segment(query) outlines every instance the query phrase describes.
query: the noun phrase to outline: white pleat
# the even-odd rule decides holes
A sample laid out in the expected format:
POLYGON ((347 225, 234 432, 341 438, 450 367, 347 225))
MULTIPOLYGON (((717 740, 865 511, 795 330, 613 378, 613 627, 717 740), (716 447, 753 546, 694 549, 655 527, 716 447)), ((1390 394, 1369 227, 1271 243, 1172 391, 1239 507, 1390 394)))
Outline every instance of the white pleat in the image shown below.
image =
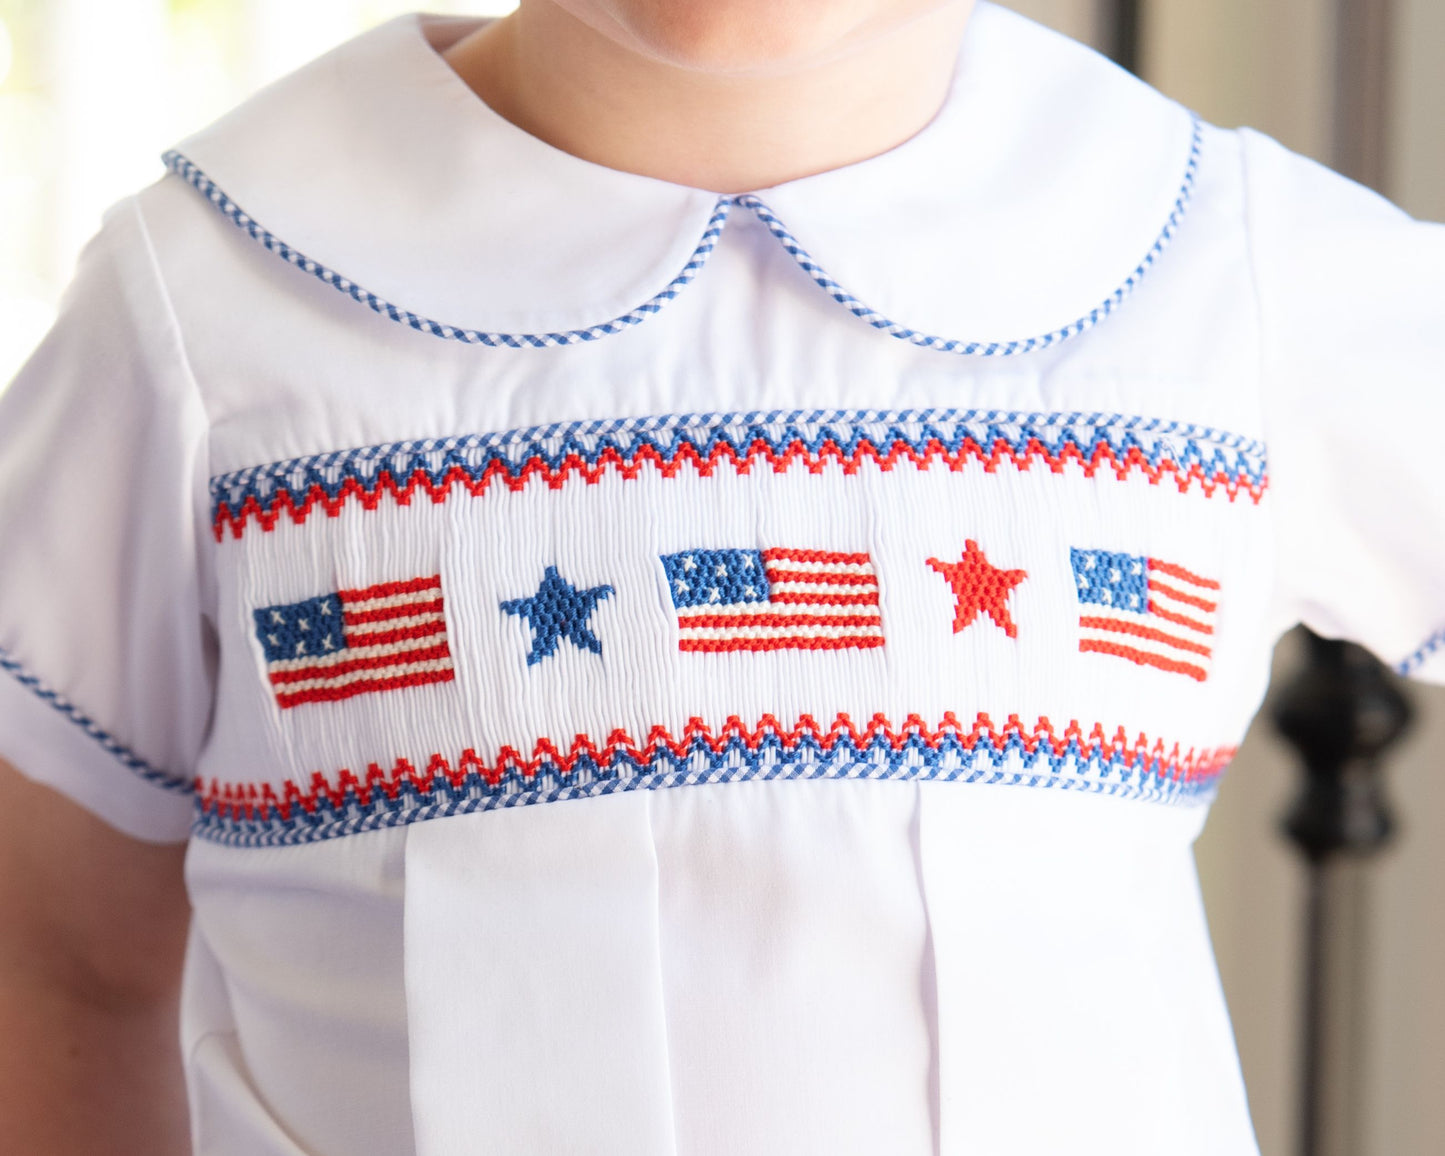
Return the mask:
POLYGON ((909 783, 782 781, 701 786, 653 793, 653 822, 661 874, 662 944, 679 1156, 933 1156, 931 986, 915 844, 917 790, 909 783))
POLYGON ((674 1156, 671 1095, 659 962, 657 914, 658 877, 645 791, 434 820, 409 827, 406 854, 405 974, 411 1046, 411 1086, 418 1156, 674 1156))
POLYGON ((243 1152, 250 1156, 313 1156, 291 1136, 250 1080, 238 1037, 233 1033, 219 1033, 205 1036, 188 1056, 188 1079, 194 1091, 189 1107, 192 1115, 192 1156, 234 1156, 243 1152))
POLYGON ((1066 1152, 1074 1156, 1241 1156, 1257 1153, 1197 888, 1190 844, 1203 818, 1203 809, 1165 808, 1150 803, 1002 786, 929 784, 922 786, 922 863, 937 966, 942 1156, 1011 1156, 1066 1152))
POLYGON ((185 871, 194 906, 184 996, 183 1045, 197 1050, 191 1076, 192 1123, 208 1154, 268 1152, 261 1139, 279 1128, 308 1156, 384 1152, 389 1156, 412 1156, 412 1123, 405 1074, 408 1050, 403 968, 404 831, 393 828, 301 847, 259 849, 226 847, 204 840, 191 841, 185 871))

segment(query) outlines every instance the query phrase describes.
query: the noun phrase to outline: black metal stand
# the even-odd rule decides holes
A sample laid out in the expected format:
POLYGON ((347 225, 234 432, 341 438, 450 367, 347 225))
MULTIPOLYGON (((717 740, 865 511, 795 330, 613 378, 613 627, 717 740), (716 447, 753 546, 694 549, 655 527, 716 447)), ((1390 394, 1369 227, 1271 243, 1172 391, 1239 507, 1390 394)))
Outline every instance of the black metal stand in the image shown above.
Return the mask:
POLYGON ((1308 860, 1309 892, 1306 927, 1301 1089, 1300 1156, 1359 1156, 1360 1106, 1368 881, 1361 864, 1388 842, 1395 827, 1379 771, 1382 754, 1406 732, 1413 711, 1395 678, 1372 655, 1352 643, 1324 640, 1301 627, 1306 645, 1305 667, 1280 692, 1275 709, 1276 724, 1300 755, 1306 774, 1299 796, 1283 822, 1284 830, 1308 860))
MULTIPOLYGON (((1378 769, 1384 752, 1406 731, 1411 713, 1409 701, 1389 672, 1369 654, 1353 644, 1325 641, 1306 631, 1306 669, 1282 692, 1275 716, 1282 731, 1299 751, 1308 778, 1284 826, 1308 860, 1300 1149, 1301 1156, 1360 1156, 1366 957, 1369 934, 1369 876, 1364 862, 1390 840, 1393 824, 1378 769)), ((1335 0, 1334 161, 1342 172, 1380 191, 1386 185, 1392 0, 1335 0)))

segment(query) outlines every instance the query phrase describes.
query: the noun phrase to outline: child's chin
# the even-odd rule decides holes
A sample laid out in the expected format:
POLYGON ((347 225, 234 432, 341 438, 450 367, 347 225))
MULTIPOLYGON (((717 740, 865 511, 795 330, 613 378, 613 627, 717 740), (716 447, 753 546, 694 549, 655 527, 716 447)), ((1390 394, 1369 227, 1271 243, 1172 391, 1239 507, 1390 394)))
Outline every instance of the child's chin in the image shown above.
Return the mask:
POLYGON ((880 32, 938 4, 938 0, 561 0, 565 6, 601 8, 632 34, 639 46, 650 55, 682 68, 721 74, 769 73, 832 55, 860 36, 880 32))

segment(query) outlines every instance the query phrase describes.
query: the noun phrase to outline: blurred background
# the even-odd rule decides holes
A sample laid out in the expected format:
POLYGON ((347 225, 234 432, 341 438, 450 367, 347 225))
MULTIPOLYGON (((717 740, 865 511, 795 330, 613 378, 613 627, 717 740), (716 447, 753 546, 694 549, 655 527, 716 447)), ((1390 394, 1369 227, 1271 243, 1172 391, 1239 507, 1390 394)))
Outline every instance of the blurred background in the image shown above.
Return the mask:
MULTIPOLYGON (((0 0, 0 382, 7 381, 48 325, 81 245, 95 231, 103 208, 161 174, 158 154, 262 85, 362 29, 413 7, 407 0, 0 0)), ((1445 1144, 1445 865, 1445 691, 1415 689, 1420 722, 1389 759, 1387 773, 1403 832, 1373 867, 1366 927, 1363 1118, 1357 1156, 1440 1156, 1445 1144)), ((1197 852, 1205 897, 1264 1156, 1296 1153, 1303 867, 1277 829, 1298 782, 1294 760, 1263 715, 1228 774, 1197 852)), ((1147 80, 1217 124, 1255 126, 1300 152, 1331 161, 1337 0, 1139 0, 1131 6, 1097 0, 1018 0, 1010 6, 1100 48, 1118 48, 1110 13, 1137 8, 1136 65, 1147 80)), ((1382 169, 1377 183, 1415 216, 1445 221, 1445 0, 1395 0, 1388 37, 1382 169)), ((429 11, 493 13, 513 7, 503 1, 430 0, 429 11)), ((1297 639, 1289 638, 1277 654, 1277 681, 1299 662, 1297 639)))

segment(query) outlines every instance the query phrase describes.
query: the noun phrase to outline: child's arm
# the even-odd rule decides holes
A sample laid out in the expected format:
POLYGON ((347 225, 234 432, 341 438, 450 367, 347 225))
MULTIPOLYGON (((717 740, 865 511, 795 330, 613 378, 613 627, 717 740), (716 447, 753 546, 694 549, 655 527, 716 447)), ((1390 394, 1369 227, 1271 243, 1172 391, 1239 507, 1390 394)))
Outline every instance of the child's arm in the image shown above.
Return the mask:
POLYGON ((193 815, 192 779, 209 721, 215 655, 205 614, 209 501, 206 483, 209 425, 138 197, 117 205, 82 257, 55 324, 0 401, 0 757, 10 761, 0 769, 0 1154, 175 1154, 188 1151, 176 998, 188 917, 181 862, 193 815))
POLYGON ((182 875, 184 845, 152 845, 121 834, 63 796, 25 778, 0 759, 0 1040, 0 1151, 61 1156, 97 1154, 163 1156, 190 1151, 179 1046, 178 993, 189 911, 182 875))

